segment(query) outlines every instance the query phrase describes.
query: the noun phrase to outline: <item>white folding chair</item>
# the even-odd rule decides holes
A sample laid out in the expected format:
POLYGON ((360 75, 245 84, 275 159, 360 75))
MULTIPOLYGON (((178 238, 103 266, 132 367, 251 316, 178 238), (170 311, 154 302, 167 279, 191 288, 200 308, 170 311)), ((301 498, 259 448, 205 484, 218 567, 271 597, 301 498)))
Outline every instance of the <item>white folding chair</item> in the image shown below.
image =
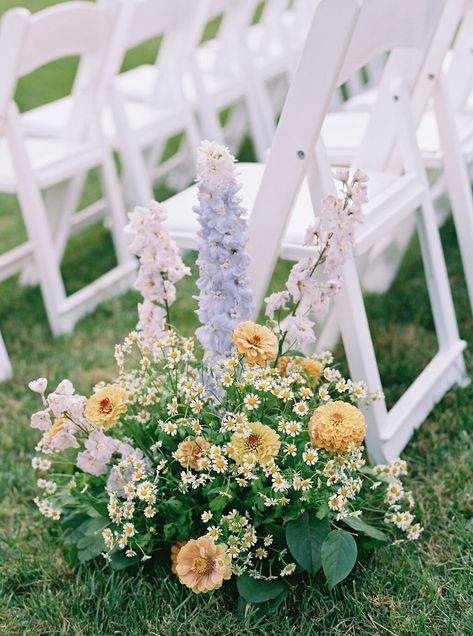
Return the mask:
MULTIPOLYGON (((271 141, 274 135, 277 120, 280 114, 290 80, 293 76, 299 57, 303 48, 316 3, 312 0, 298 0, 288 5, 287 0, 266 0, 261 20, 247 30, 247 46, 243 48, 242 54, 247 56, 247 65, 253 68, 254 91, 258 99, 267 138, 271 141)), ((331 104, 333 110, 340 110, 346 102, 363 93, 378 83, 382 73, 386 57, 383 53, 355 72, 346 82, 335 91, 331 104)))
MULTIPOLYGON (((124 168, 125 191, 130 205, 147 202, 153 198, 153 182, 168 174, 183 162, 193 158, 201 136, 193 114, 193 107, 183 94, 181 80, 189 47, 185 33, 196 12, 185 0, 177 0, 171 4, 163 0, 101 0, 97 5, 108 7, 117 14, 105 59, 100 70, 98 90, 103 131, 113 148, 120 152, 124 168), (161 41, 155 65, 145 64, 118 75, 126 52, 144 42, 159 36, 161 41), (168 139, 180 133, 184 133, 178 150, 168 161, 159 161, 168 139)), ((25 126, 36 134, 57 134, 58 129, 71 110, 71 98, 64 98, 35 109, 24 115, 25 126)), ((98 70, 84 65, 79 70, 75 83, 80 84, 87 81, 87 76, 98 70)))
MULTIPOLYGON (((473 260, 470 255, 473 238, 473 202, 468 172, 473 170, 473 73, 472 67, 471 44, 473 36, 473 3, 467 1, 460 12, 456 2, 448 2, 446 6, 446 18, 440 31, 437 44, 433 47, 429 72, 430 77, 436 79, 430 107, 422 102, 422 110, 415 113, 418 142, 425 165, 431 173, 432 194, 437 201, 439 222, 443 221, 451 208, 456 229, 471 306, 473 310, 473 260), (453 48, 447 50, 458 31, 453 48)), ((370 110, 376 97, 376 91, 369 91, 364 95, 347 102, 348 112, 333 113, 326 118, 322 133, 331 161, 341 164, 350 163, 365 132, 370 110)), ((395 274, 409 239, 409 233, 404 231, 404 236, 386 237, 386 243, 391 243, 390 249, 380 256, 378 269, 385 272, 384 278, 375 268, 364 280, 364 286, 371 291, 384 291, 395 274)), ((423 76, 422 81, 430 84, 429 76, 423 76)))
POLYGON ((188 37, 189 28, 196 18, 197 10, 184 0, 177 0, 171 4, 165 0, 122 0, 123 10, 113 50, 110 55, 109 78, 111 88, 107 101, 114 122, 108 121, 106 111, 104 125, 114 147, 119 149, 127 176, 130 180, 134 203, 145 203, 153 198, 153 183, 185 162, 194 161, 201 135, 194 116, 193 106, 184 94, 182 79, 186 72, 186 64, 190 48, 188 37), (118 74, 126 51, 156 36, 160 36, 161 41, 155 65, 142 65, 122 74, 118 74), (171 158, 163 161, 161 156, 168 140, 179 133, 183 133, 179 148, 171 158))
POLYGON ((92 310, 101 301, 130 287, 135 277, 135 259, 130 255, 123 231, 126 220, 120 189, 111 152, 100 131, 98 110, 95 103, 95 87, 98 81, 99 60, 103 58, 115 20, 115 12, 110 8, 99 8, 87 2, 68 2, 32 15, 25 9, 14 9, 5 13, 0 24, 0 56, 3 61, 0 70, 0 192, 17 194, 28 238, 28 242, 0 255, 0 280, 24 269, 32 257, 39 281, 51 329, 54 335, 70 332, 79 318, 92 310), (98 167, 110 215, 111 229, 118 265, 77 292, 67 296, 60 269, 61 260, 71 227, 77 219, 76 226, 85 225, 89 219, 75 215, 75 204, 79 198, 77 175, 85 174, 98 167), (88 75, 88 81, 74 87, 69 116, 60 134, 54 136, 29 134, 26 130, 14 99, 17 80, 53 60, 80 55, 81 63, 96 70, 88 75))
MULTIPOLYGON (((310 224, 323 196, 335 190, 325 150, 320 138, 321 126, 336 87, 383 51, 393 49, 367 134, 353 166, 368 170, 370 177, 370 201, 365 210, 366 219, 357 234, 354 255, 362 260, 383 236, 409 216, 416 221, 439 348, 438 352, 389 412, 383 398, 369 406, 367 446, 372 460, 392 459, 400 453, 412 433, 449 388, 465 381, 465 370, 462 352, 465 344, 459 337, 447 274, 425 170, 417 147, 412 102, 413 87, 423 71, 430 45, 445 10, 444 0, 366 0, 321 0, 318 4, 305 47, 282 113, 266 168, 255 164, 238 164, 243 180, 243 205, 250 209, 248 249, 252 258, 250 275, 258 307, 264 295, 277 257, 297 259, 308 252, 303 243, 305 228, 310 224), (331 66, 314 64, 314 60, 331 60, 331 66), (399 156, 392 151, 397 145, 400 149, 399 156)), ((370 391, 383 390, 355 263, 352 258, 344 267, 344 285, 336 300, 337 317, 351 374, 355 381, 365 379, 370 391)), ((190 199, 196 194, 189 190, 167 201, 173 235, 187 247, 191 245, 190 199)))

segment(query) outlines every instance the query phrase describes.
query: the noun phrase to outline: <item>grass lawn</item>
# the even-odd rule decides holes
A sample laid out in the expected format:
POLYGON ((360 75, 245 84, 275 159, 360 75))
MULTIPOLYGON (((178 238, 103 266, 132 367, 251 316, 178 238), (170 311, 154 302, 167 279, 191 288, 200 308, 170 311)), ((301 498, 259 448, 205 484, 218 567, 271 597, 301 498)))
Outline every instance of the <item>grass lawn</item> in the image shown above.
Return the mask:
MULTIPOLYGON (((16 377, 0 386, 0 634, 6 636, 218 636, 257 636, 355 635, 436 636, 473 634, 472 574, 473 570, 473 387, 451 391, 431 414, 404 452, 411 469, 410 485, 417 500, 419 516, 426 528, 418 544, 389 546, 362 558, 351 576, 330 593, 319 576, 307 580, 307 587, 296 587, 276 614, 260 621, 254 614, 242 619, 236 617, 236 595, 231 591, 201 596, 190 595, 172 576, 111 574, 101 562, 79 566, 72 562, 61 540, 61 528, 42 519, 32 502, 36 487, 30 461, 38 434, 29 428, 29 414, 37 408, 37 398, 26 389, 28 380, 46 374, 52 386, 64 377, 71 377, 80 392, 88 393, 96 381, 114 376, 113 345, 135 326, 137 294, 131 292, 104 305, 79 323, 73 335, 52 340, 38 287, 21 288, 16 277, 0 284, 0 327, 12 359, 16 377)), ((417 242, 413 241, 394 285, 384 297, 367 297, 367 305, 388 400, 392 403, 426 363, 436 346, 417 242)), ((76 289, 114 262, 108 234, 100 225, 71 240, 63 266, 69 289, 76 289)), ((466 293, 452 221, 447 222, 442 233, 462 336, 473 344, 473 323, 466 293)), ((20 88, 19 101, 25 108, 66 91, 74 64, 67 61, 62 67, 46 69, 40 93, 33 93, 27 78, 20 88)), ((2 250, 20 238, 22 230, 15 200, 0 196, 0 246, 2 250)), ((195 326, 194 278, 183 283, 175 309, 182 330, 190 334, 195 326)), ((287 265, 279 264, 272 284, 278 288, 284 281, 287 265)), ((54 2, 33 0, 22 3, 29 8, 38 8, 54 2)), ((135 52, 135 61, 153 53, 151 47, 135 52)), ((0 12, 20 2, 0 0, 0 12)), ((467 351, 467 365, 472 368, 471 352, 467 351)))

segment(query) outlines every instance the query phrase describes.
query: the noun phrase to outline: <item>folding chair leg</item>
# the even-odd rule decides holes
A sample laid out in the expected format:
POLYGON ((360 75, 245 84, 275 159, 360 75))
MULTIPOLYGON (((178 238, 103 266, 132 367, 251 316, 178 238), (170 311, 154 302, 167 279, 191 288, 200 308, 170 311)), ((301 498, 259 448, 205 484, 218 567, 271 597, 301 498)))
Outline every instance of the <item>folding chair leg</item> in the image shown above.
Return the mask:
POLYGON ((0 332, 0 382, 4 381, 8 379, 12 376, 12 368, 4 342, 0 332))
POLYGON ((266 126, 264 121, 261 116, 259 104, 253 95, 249 95, 246 99, 252 137, 256 155, 258 161, 264 163, 266 159, 266 154, 271 144, 271 137, 265 131, 266 126))
MULTIPOLYGON (((355 381, 365 380, 370 392, 379 391, 382 396, 382 387, 375 353, 368 322, 358 275, 354 262, 352 258, 343 268, 343 285, 335 300, 336 319, 340 327, 344 347, 350 370, 351 377, 355 381)), ((365 413, 368 426, 366 440, 367 450, 371 460, 376 462, 384 460, 382 444, 383 427, 387 422, 387 410, 385 399, 381 398, 370 405, 365 413)))
POLYGON ((122 201, 120 184, 112 156, 107 152, 103 158, 101 166, 102 182, 103 189, 109 203, 109 209, 111 220, 111 228, 113 240, 118 262, 120 265, 129 263, 135 260, 128 247, 128 242, 124 230, 127 220, 125 209, 122 201))
POLYGON ((473 259, 472 255, 473 235, 473 201, 469 176, 459 141, 454 112, 443 76, 438 78, 434 95, 434 105, 443 157, 443 166, 446 184, 451 204, 452 213, 455 225, 469 297, 471 308, 473 312, 473 259))
POLYGON ((80 201, 81 195, 83 191, 87 177, 86 172, 73 177, 67 182, 60 217, 54 230, 54 235, 56 244, 58 261, 62 261, 63 256, 66 248, 71 228, 73 214, 77 211, 80 201))
POLYGON ((56 336, 60 334, 71 330, 72 326, 59 315, 58 307, 66 298, 65 290, 61 275, 55 246, 49 228, 49 223, 45 207, 39 190, 34 181, 26 176, 25 180, 19 176, 19 182, 18 195, 28 235, 31 241, 35 264, 37 268, 42 294, 52 333, 56 336))
MULTIPOLYGON (((153 189, 144 158, 140 148, 136 144, 129 126, 127 118, 120 95, 116 91, 112 91, 110 98, 110 103, 114 119, 115 127, 117 131, 117 135, 120 154, 123 162, 123 176, 125 195, 126 201, 130 203, 130 207, 137 205, 147 205, 154 197, 153 189)), ((116 172, 113 164, 113 173, 116 178, 116 172)), ((112 181, 115 181, 113 174, 112 181)), ((111 187, 114 191, 115 186, 111 187)), ((120 202, 119 207, 123 205, 120 202)))

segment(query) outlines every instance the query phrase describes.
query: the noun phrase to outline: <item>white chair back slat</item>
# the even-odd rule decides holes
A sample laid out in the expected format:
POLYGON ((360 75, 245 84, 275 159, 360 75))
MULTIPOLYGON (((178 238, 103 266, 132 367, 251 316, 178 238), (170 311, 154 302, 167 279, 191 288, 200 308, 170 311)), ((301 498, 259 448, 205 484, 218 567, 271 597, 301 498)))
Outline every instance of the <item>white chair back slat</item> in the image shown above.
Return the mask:
POLYGON ((473 2, 469 1, 458 33, 453 46, 451 63, 447 71, 447 76, 448 88, 454 110, 461 111, 473 88, 473 2))
POLYGON ((189 13, 193 11, 187 0, 173 0, 170 4, 169 0, 126 0, 124 4, 129 10, 129 18, 125 22, 125 29, 123 42, 125 49, 130 49, 161 34, 180 29, 183 23, 187 22, 189 13))
POLYGON ((252 257, 250 272, 256 305, 260 304, 268 285, 279 251, 289 213, 292 209, 306 171, 306 163, 311 149, 315 147, 321 126, 337 84, 337 80, 350 43, 350 38, 361 8, 356 0, 332 0, 318 5, 306 44, 287 97, 270 152, 268 163, 254 206, 255 214, 250 215, 248 249, 252 257), (271 210, 272 222, 268 224, 267 215, 261 212, 268 209, 265 203, 271 190, 275 198, 279 203, 276 211, 271 210), (321 64, 314 65, 313 60, 327 59, 331 61, 331 71, 321 64), (260 250, 260 241, 262 236, 266 237, 267 250, 260 250), (333 37, 327 25, 336 25, 337 37, 333 37), (272 161, 272 157, 286 157, 287 161, 272 161), (291 189, 285 186, 291 182, 291 189), (275 175, 275 171, 285 173, 275 175))
POLYGON ((364 9, 361 15, 350 44, 349 50, 339 76, 338 83, 342 84, 355 74, 357 70, 366 65, 379 55, 390 50, 403 48, 410 49, 425 49, 433 32, 433 26, 438 24, 439 15, 445 6, 445 0, 421 0, 414 2, 410 0, 398 0, 394 3, 390 0, 364 0, 363 5, 364 9))
POLYGON ((4 29, 17 28, 14 22, 22 22, 27 24, 16 71, 18 77, 25 75, 42 66, 52 61, 70 56, 91 55, 100 55, 103 49, 104 43, 108 42, 108 35, 113 27, 114 19, 112 11, 105 9, 99 9, 88 2, 69 2, 68 7, 70 13, 65 15, 60 4, 35 14, 31 18, 24 11, 8 12, 5 17, 4 29), (69 20, 73 12, 73 20, 69 20))
POLYGON ((431 30, 430 37, 425 33, 419 37, 417 46, 405 46, 390 53, 380 84, 378 98, 374 107, 360 147, 352 163, 367 169, 384 169, 389 165, 393 171, 399 167, 399 154, 394 142, 397 133, 396 126, 392 117, 393 102, 390 86, 395 79, 401 77, 408 82, 411 90, 411 110, 414 121, 417 125, 427 107, 428 101, 432 94, 433 81, 441 70, 442 62, 450 43, 452 35, 457 27, 463 13, 465 0, 449 0, 448 4, 442 1, 429 5, 432 10, 436 9, 438 28, 431 30))

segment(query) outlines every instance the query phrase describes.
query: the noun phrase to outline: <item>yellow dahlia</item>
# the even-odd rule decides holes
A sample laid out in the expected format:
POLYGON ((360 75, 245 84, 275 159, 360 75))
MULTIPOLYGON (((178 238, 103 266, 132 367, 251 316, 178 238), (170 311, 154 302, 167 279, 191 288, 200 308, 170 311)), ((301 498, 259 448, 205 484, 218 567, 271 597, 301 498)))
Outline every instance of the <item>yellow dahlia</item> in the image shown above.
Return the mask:
POLYGON ((366 423, 364 415, 357 407, 342 401, 333 401, 319 406, 314 412, 309 422, 309 434, 312 444, 331 453, 340 453, 346 451, 350 445, 359 446, 363 442, 366 432, 366 423))
POLYGON ((286 377, 288 364, 291 362, 291 356, 282 356, 278 358, 277 364, 278 368, 281 374, 282 375, 286 377))
POLYGON ((189 440, 185 440, 179 444, 175 453, 175 458, 182 466, 186 468, 190 467, 195 470, 201 470, 200 463, 200 459, 204 456, 205 452, 211 445, 201 436, 197 436, 195 441, 189 440))
POLYGON ((253 453, 258 461, 264 465, 269 463, 278 453, 280 446, 280 439, 277 433, 270 427, 259 422, 252 422, 248 424, 251 433, 246 437, 241 437, 234 434, 231 439, 231 443, 233 450, 232 456, 237 464, 241 464, 246 453, 253 453))
POLYGON ((288 372, 288 367, 290 364, 293 371, 295 367, 302 367, 308 374, 312 376, 316 383, 324 367, 321 363, 310 358, 303 358, 296 356, 281 356, 278 360, 278 368, 282 376, 286 376, 288 372))
POLYGON ((203 536, 196 539, 190 539, 178 552, 176 560, 176 571, 180 582, 190 588, 196 593, 206 592, 221 587, 224 580, 228 580, 231 576, 231 560, 226 554, 227 545, 223 544, 215 544, 208 536, 203 536))
POLYGON ((122 413, 126 412, 128 397, 126 391, 116 384, 113 384, 105 386, 92 395, 87 401, 84 413, 89 422, 96 426, 101 426, 106 429, 114 425, 122 413))
POLYGON ((302 358, 302 365, 304 369, 309 375, 313 377, 315 382, 317 381, 324 368, 324 367, 321 363, 310 358, 302 358))
POLYGON ((179 553, 181 549, 186 543, 186 541, 179 541, 171 547, 171 571, 175 574, 177 574, 176 568, 177 566, 177 558, 179 553))
POLYGON ((239 324, 233 333, 232 337, 238 352, 244 355, 248 365, 252 366, 256 364, 263 367, 266 361, 272 362, 276 357, 278 349, 278 342, 274 333, 269 329, 250 321, 246 321, 239 324))

